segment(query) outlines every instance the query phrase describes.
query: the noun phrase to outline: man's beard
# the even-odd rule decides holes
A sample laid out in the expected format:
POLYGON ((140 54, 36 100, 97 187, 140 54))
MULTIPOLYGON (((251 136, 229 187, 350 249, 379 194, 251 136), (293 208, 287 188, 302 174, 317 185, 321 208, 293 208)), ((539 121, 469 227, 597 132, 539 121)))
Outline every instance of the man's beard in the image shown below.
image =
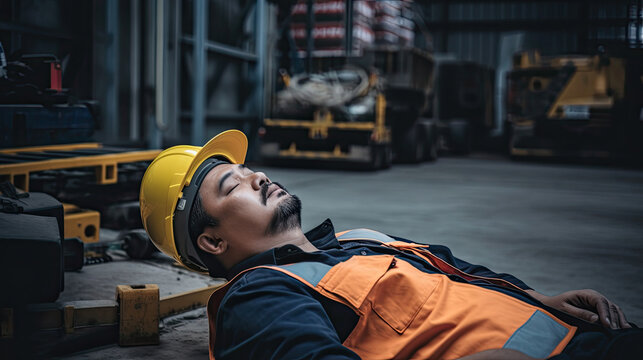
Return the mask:
POLYGON ((284 200, 279 203, 271 221, 266 231, 266 235, 274 235, 293 229, 301 227, 301 209, 302 207, 300 199, 296 195, 288 194, 283 186, 279 185, 283 192, 283 193, 278 194, 278 197, 287 196, 284 200))

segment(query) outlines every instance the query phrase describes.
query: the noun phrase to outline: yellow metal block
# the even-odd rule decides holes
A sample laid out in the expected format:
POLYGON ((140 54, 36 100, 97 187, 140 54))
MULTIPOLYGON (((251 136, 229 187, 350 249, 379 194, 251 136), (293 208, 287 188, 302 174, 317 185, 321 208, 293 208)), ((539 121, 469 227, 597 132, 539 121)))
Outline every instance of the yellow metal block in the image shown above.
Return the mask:
POLYGON ((91 243, 99 241, 100 217, 100 213, 92 210, 81 209, 73 205, 68 204, 64 204, 64 233, 65 238, 79 237, 84 243, 91 243))
POLYGON ((12 338, 14 333, 13 318, 13 308, 0 308, 0 338, 12 338))
POLYGON ((124 346, 159 344, 159 290, 157 285, 153 284, 146 284, 144 285, 118 285, 116 294, 119 305, 120 316, 119 327, 119 345, 124 346))
POLYGON ((69 334, 74 332, 74 307, 70 305, 66 305, 63 309, 63 315, 64 320, 63 322, 65 334, 69 334))

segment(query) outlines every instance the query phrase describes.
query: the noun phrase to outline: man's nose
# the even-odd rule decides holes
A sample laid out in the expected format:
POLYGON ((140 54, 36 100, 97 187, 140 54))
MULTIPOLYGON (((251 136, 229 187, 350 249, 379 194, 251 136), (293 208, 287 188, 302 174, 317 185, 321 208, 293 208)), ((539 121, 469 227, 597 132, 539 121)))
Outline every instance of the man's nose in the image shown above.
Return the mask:
POLYGON ((262 172, 256 172, 251 175, 251 182, 252 186, 255 190, 259 190, 264 183, 270 183, 270 181, 268 177, 262 172))

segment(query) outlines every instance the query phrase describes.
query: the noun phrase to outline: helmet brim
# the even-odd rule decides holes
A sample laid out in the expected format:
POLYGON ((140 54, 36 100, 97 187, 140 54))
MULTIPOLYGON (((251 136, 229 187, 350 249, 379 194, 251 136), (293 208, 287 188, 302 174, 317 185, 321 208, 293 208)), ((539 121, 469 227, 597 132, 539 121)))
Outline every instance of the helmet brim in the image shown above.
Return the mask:
POLYGON ((247 151, 248 142, 244 133, 238 130, 228 130, 217 135, 207 142, 196 154, 187 172, 188 176, 185 180, 185 186, 189 183, 197 168, 207 159, 216 156, 225 158, 233 164, 244 164, 247 151))

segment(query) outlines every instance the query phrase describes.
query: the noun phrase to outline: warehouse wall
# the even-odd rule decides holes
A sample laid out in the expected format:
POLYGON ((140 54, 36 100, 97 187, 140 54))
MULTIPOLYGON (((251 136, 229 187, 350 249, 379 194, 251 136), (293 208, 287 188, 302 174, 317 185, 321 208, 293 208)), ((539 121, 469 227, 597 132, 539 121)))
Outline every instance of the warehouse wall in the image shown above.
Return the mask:
POLYGON ((447 58, 470 61, 485 65, 496 70, 495 99, 495 135, 502 136, 504 121, 504 96, 505 74, 511 67, 510 58, 514 52, 530 49, 537 49, 544 55, 575 54, 595 54, 600 44, 611 54, 617 55, 625 49, 643 47, 643 0, 624 0, 607 2, 590 0, 563 1, 501 1, 444 0, 427 2, 418 1, 415 5, 420 30, 426 36, 416 36, 416 45, 425 45, 439 54, 448 54, 447 58))
POLYGON ((525 34, 525 47, 538 48, 545 55, 569 53, 593 53, 599 44, 608 44, 614 47, 643 45, 643 34, 640 27, 642 2, 638 0, 605 2, 591 1, 524 1, 494 1, 490 2, 470 1, 435 1, 428 4, 418 3, 416 7, 425 19, 426 27, 433 37, 433 47, 435 51, 453 53, 460 59, 474 61, 493 67, 498 64, 500 40, 504 33, 521 32, 525 34))

